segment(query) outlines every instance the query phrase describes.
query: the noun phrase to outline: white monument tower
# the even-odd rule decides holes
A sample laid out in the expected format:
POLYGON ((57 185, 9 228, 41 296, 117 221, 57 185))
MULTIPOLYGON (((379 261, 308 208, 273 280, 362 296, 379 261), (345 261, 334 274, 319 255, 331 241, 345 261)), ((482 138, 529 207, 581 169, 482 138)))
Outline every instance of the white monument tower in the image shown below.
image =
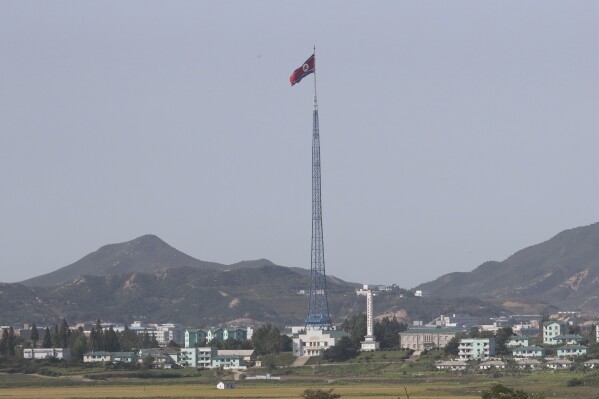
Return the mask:
POLYGON ((364 339, 361 343, 361 351, 374 351, 379 349, 379 342, 374 340, 373 329, 373 294, 371 289, 365 286, 363 290, 358 290, 358 295, 365 295, 367 299, 367 333, 364 339))

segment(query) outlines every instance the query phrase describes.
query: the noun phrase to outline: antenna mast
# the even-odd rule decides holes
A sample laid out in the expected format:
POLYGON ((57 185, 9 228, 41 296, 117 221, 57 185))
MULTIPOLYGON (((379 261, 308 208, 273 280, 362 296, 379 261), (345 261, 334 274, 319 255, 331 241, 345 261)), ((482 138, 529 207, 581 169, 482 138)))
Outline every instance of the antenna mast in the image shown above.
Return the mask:
POLYGON ((322 217, 321 184, 321 170, 320 147, 319 124, 317 100, 316 87, 316 68, 314 68, 314 93, 313 116, 312 153, 312 231, 311 254, 311 276, 309 310, 306 322, 306 327, 313 329, 331 329, 331 322, 328 306, 324 252, 322 217))

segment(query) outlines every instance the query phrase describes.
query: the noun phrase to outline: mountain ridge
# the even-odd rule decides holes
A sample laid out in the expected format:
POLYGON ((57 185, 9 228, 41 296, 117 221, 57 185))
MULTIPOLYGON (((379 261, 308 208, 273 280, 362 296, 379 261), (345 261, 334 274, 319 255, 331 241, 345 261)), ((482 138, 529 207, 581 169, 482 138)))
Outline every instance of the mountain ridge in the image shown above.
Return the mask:
POLYGON ((129 241, 104 245, 97 250, 68 265, 51 272, 24 280, 18 283, 30 287, 43 287, 58 284, 81 275, 94 275, 99 276, 120 274, 134 272, 154 272, 158 270, 188 266, 206 270, 215 270, 229 268, 259 267, 264 264, 275 264, 265 259, 238 262, 232 265, 226 265, 214 262, 203 261, 190 256, 174 248, 154 234, 146 234, 129 241))
POLYGON ((565 230, 545 241, 525 248, 514 253, 503 261, 488 261, 469 272, 456 272, 443 275, 432 281, 422 284, 416 288, 427 290, 441 297, 460 297, 464 292, 489 300, 498 301, 512 299, 543 302, 560 307, 571 307, 582 310, 591 310, 599 307, 599 292, 597 282, 599 282, 599 223, 565 230))

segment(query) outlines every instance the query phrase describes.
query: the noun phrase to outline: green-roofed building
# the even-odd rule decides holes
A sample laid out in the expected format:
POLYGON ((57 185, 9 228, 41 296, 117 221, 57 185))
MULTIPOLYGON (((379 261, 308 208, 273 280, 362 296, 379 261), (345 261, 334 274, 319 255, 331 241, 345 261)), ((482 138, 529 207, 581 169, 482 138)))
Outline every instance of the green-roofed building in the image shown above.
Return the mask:
POLYGON ((568 325, 566 322, 558 321, 545 321, 543 324, 543 344, 551 344, 554 337, 563 335, 567 334, 568 329, 568 325))
POLYGON ((566 345, 557 349, 557 356, 561 358, 566 357, 571 357, 584 356, 589 354, 589 348, 583 345, 566 345))
POLYGON ((136 353, 132 352, 113 352, 111 353, 112 357, 112 361, 114 362, 133 363, 137 362, 137 358, 136 353))
POLYGON ((185 347, 188 348, 198 346, 204 346, 207 339, 208 333, 206 330, 200 329, 186 329, 185 332, 185 347))

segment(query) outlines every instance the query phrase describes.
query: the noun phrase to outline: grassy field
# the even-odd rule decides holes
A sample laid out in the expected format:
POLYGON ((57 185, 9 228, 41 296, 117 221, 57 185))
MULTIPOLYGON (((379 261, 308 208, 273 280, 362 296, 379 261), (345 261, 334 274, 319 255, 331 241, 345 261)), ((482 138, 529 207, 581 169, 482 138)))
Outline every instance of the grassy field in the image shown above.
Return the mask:
MULTIPOLYGON (((264 398, 299 399, 302 392, 308 387, 304 385, 273 384, 262 384, 239 384, 236 389, 222 390, 217 390, 214 385, 178 385, 170 386, 158 385, 136 386, 114 386, 31 388, 16 388, 0 390, 0 398, 143 398, 264 398)), ((335 392, 341 394, 342 398, 380 399, 385 398, 406 398, 404 389, 401 385, 355 384, 340 386, 320 386, 324 389, 334 388, 335 392)), ((455 396, 443 389, 431 388, 426 386, 411 386, 406 386, 411 398, 458 398, 462 399, 479 398, 480 394, 455 396)))
POLYGON ((419 399, 429 398, 460 399, 480 398, 482 392, 493 383, 500 383, 510 387, 531 392, 544 392, 547 398, 599 398, 599 374, 595 372, 575 375, 586 383, 582 386, 568 387, 566 382, 573 377, 572 373, 547 373, 513 376, 492 377, 478 374, 454 375, 430 375, 418 377, 392 378, 381 381, 364 379, 358 375, 355 379, 347 377, 335 380, 317 379, 298 379, 294 376, 287 380, 267 382, 261 381, 238 381, 236 389, 216 390, 214 382, 200 382, 199 378, 189 377, 182 381, 166 381, 162 379, 123 379, 117 378, 101 381, 74 380, 70 377, 47 377, 27 375, 0 375, 0 398, 198 398, 254 398, 258 399, 281 398, 291 398, 298 399, 303 391, 308 388, 334 389, 343 399, 352 398, 370 399, 407 398, 405 390, 409 393, 410 398, 419 399))
POLYGON ((233 380, 232 372, 216 369, 138 370, 118 370, 113 367, 93 366, 68 367, 64 364, 53 365, 41 363, 36 367, 32 364, 24 363, 18 367, 5 367, 0 374, 0 398, 253 398, 257 399, 280 398, 300 398, 301 393, 308 388, 334 389, 342 398, 407 399, 406 388, 410 398, 417 399, 429 398, 460 399, 480 398, 482 393, 494 383, 500 383, 512 388, 544 393, 547 399, 557 399, 577 397, 581 399, 594 398, 599 399, 599 371, 584 371, 579 368, 573 371, 561 371, 541 370, 533 372, 511 369, 499 371, 458 373, 437 371, 433 368, 434 361, 443 355, 438 351, 431 351, 416 361, 407 361, 405 352, 383 352, 363 353, 346 363, 331 363, 320 360, 306 366, 294 368, 289 366, 293 360, 291 354, 283 354, 263 359, 269 366, 246 371, 247 375, 271 373, 281 377, 282 381, 238 381, 236 389, 222 391, 214 388, 219 380, 233 380))

